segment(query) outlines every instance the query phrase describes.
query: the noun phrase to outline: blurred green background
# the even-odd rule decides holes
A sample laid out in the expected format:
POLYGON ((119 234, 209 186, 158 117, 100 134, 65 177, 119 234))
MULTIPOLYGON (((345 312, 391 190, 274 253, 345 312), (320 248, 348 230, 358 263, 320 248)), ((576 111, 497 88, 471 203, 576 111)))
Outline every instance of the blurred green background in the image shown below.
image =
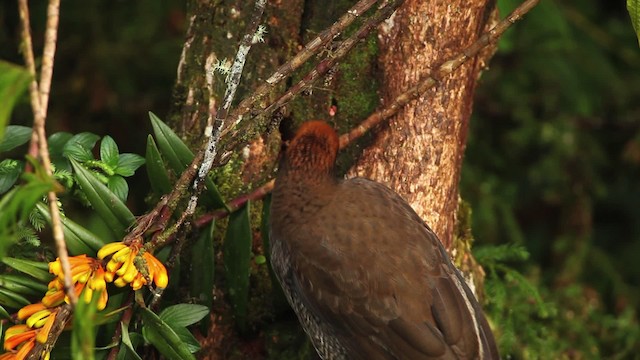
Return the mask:
MULTIPOLYGON (((534 358, 634 358, 640 350, 640 331, 637 318, 640 296, 640 218, 640 51, 623 0, 592 0, 542 1, 538 8, 506 33, 478 88, 461 182, 462 197, 470 203, 473 213, 473 231, 478 242, 479 260, 483 260, 482 246, 511 244, 503 258, 513 272, 498 265, 487 265, 487 292, 491 317, 502 329, 501 346, 520 356, 534 358)), ((146 135, 150 132, 147 110, 163 116, 169 109, 172 88, 185 31, 185 2, 173 0, 101 1, 66 0, 62 2, 60 31, 49 117, 49 132, 64 130, 74 132, 89 131, 114 137, 122 152, 144 153, 146 135)), ((0 2, 0 58, 21 64, 16 1, 0 2)), ((143 212, 147 185, 143 171, 134 178, 129 204, 135 214, 143 212)), ((45 2, 30 2, 35 48, 41 50, 45 2)), ((26 95, 13 114, 12 123, 30 125, 30 111, 26 95)), ((503 15, 519 2, 511 0, 497 1, 503 15)))

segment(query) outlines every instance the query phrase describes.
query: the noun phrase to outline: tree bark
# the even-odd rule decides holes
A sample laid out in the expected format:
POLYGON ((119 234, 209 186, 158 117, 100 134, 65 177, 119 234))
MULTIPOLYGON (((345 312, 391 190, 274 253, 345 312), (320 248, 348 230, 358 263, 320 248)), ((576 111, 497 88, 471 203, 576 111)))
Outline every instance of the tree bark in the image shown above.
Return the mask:
MULTIPOLYGON (((373 145, 365 150, 349 174, 370 178, 387 184, 404 197, 435 232, 446 247, 450 248, 454 238, 458 205, 458 185, 474 92, 480 72, 484 66, 484 55, 470 60, 459 69, 403 109, 379 130, 373 145)), ((494 7, 494 0, 423 1, 408 1, 379 29, 380 65, 383 74, 382 95, 385 104, 425 76, 441 62, 474 42, 485 29, 494 7)))

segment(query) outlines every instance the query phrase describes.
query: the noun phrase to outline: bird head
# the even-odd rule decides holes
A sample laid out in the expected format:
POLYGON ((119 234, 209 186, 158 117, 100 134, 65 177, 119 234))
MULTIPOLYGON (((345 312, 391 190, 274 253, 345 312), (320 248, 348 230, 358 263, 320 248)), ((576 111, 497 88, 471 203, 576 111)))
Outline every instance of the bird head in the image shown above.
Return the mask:
POLYGON ((326 174, 327 175, 332 174, 339 148, 339 138, 336 132, 330 125, 323 121, 316 120, 303 123, 285 148, 282 160, 285 168, 287 172, 294 172, 310 176, 326 174))

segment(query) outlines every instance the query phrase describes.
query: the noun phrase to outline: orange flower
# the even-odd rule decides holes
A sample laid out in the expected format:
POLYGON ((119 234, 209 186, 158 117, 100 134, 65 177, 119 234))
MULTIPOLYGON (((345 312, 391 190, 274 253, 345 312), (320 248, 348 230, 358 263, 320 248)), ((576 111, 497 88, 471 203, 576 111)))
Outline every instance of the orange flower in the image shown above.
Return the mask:
MULTIPOLYGON (((98 309, 101 310, 105 308, 108 300, 108 295, 106 291, 107 274, 102 264, 99 260, 83 255, 71 257, 69 260, 71 267, 72 282, 74 283, 74 291, 78 297, 86 289, 83 298, 86 303, 90 302, 94 291, 101 291, 100 299, 98 303, 98 309)), ((50 272, 54 273, 57 277, 49 283, 49 290, 42 301, 45 306, 50 307, 56 306, 64 301, 69 303, 69 299, 64 292, 64 287, 63 282, 64 276, 59 259, 56 259, 56 261, 49 263, 50 272)))
POLYGON ((15 349, 19 345, 27 341, 34 339, 36 335, 37 329, 32 329, 24 324, 18 324, 20 325, 15 325, 7 329, 5 333, 5 339, 4 346, 5 350, 10 351, 15 349))

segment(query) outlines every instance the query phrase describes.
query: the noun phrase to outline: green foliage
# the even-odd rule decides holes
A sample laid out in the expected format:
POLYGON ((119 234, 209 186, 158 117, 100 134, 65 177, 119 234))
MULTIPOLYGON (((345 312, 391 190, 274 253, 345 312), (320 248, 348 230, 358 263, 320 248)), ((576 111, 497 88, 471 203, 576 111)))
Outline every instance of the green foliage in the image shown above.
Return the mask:
MULTIPOLYGON (((31 76, 25 68, 14 65, 5 61, 0 61, 0 99, 2 99, 2 105, 0 108, 0 139, 8 138, 4 136, 6 126, 12 111, 16 103, 22 95, 28 84, 31 79, 31 76)), ((5 151, 0 144, 0 146, 0 152, 5 151)))
POLYGON ((192 354, 193 349, 188 342, 184 342, 174 329, 149 309, 142 308, 141 312, 145 325, 142 332, 144 339, 155 347, 165 358, 172 360, 181 360, 196 359, 192 354))
POLYGON ((72 359, 77 360, 91 360, 95 359, 95 352, 94 350, 96 334, 96 330, 95 317, 97 309, 96 307, 100 296, 99 292, 94 292, 90 302, 86 302, 82 299, 85 295, 86 289, 80 296, 81 300, 78 301, 74 309, 73 326, 74 330, 71 336, 71 351, 72 359))
POLYGON ((249 215, 250 204, 249 203, 229 216, 229 224, 225 236, 223 248, 225 275, 228 287, 228 292, 233 309, 236 324, 242 333, 247 331, 247 308, 249 296, 250 261, 251 257, 252 233, 249 215))
POLYGON ((632 25, 636 32, 639 41, 640 43, 640 2, 637 0, 627 0, 627 10, 628 10, 632 25))
MULTIPOLYGON (((637 51, 637 39, 628 22, 611 4, 589 0, 542 3, 527 16, 527 21, 511 29, 501 40, 490 70, 484 73, 477 94, 461 182, 461 192, 473 209, 474 234, 480 243, 498 245, 477 251, 488 274, 486 289, 489 309, 504 354, 520 358, 628 358, 631 348, 640 346, 637 316, 640 292, 634 284, 638 274, 634 256, 640 251, 640 228, 633 224, 640 215, 637 205, 640 183, 630 180, 638 178, 640 126, 637 115, 637 100, 640 96, 640 56, 637 51)), ((519 1, 497 1, 503 13, 512 9, 519 1)))

